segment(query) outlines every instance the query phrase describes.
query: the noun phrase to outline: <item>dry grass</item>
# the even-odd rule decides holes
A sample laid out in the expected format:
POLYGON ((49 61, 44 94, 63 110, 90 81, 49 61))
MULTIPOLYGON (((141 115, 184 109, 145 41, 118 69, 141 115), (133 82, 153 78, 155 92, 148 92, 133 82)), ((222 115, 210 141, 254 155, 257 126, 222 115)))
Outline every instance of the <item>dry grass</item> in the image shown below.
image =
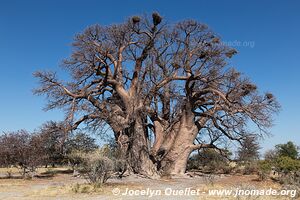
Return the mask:
MULTIPOLYGON (((280 189, 280 185, 270 180, 262 182, 257 181, 257 176, 252 175, 244 176, 224 176, 220 178, 209 177, 205 178, 185 178, 166 180, 152 180, 135 177, 128 177, 123 180, 115 179, 111 180, 106 184, 100 187, 98 187, 88 184, 84 179, 73 177, 72 174, 64 173, 68 169, 64 168, 56 168, 50 170, 55 172, 53 177, 47 177, 33 178, 32 180, 14 179, 0 179, 0 199, 117 199, 121 196, 113 196, 111 191, 116 187, 123 191, 127 188, 134 189, 144 189, 148 188, 155 189, 159 189, 163 190, 168 187, 177 188, 181 189, 186 188, 199 189, 207 193, 202 195, 193 197, 184 197, 186 199, 231 199, 252 200, 256 199, 260 200, 283 199, 291 199, 279 196, 275 198, 274 196, 253 197, 241 197, 237 198, 230 196, 225 197, 211 196, 208 195, 208 191, 212 189, 231 189, 235 190, 236 188, 249 189, 269 189, 270 187, 274 189, 280 189)), ((121 199, 144 199, 146 198, 137 197, 133 198, 129 196, 121 199)), ((49 170, 40 169, 39 173, 49 173, 49 170)), ((183 196, 176 197, 167 199, 182 199, 183 196)), ((150 199, 161 199, 164 197, 160 196, 159 198, 153 197, 150 199)), ((3 168, 1 172, 5 171, 3 168)))
MULTIPOLYGON (((38 168, 36 169, 36 173, 40 175, 54 173, 59 173, 64 172, 68 170, 71 170, 67 167, 50 167, 46 168, 42 167, 43 168, 38 168)), ((21 169, 19 168, 13 167, 9 167, 11 168, 0 168, 0 177, 4 178, 9 174, 7 173, 11 173, 11 175, 15 177, 20 176, 21 169)))

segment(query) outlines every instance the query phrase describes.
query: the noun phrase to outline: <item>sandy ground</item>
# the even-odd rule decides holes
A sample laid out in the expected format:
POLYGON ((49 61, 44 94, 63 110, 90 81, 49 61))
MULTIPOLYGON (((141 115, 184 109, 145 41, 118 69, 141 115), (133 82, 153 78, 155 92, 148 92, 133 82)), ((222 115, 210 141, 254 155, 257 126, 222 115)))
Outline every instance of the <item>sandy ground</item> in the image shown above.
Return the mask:
POLYGON ((236 198, 233 195, 227 196, 208 195, 210 189, 231 189, 235 191, 237 188, 244 189, 267 189, 271 188, 276 189, 281 189, 279 185, 271 181, 260 182, 255 175, 243 176, 235 176, 217 175, 211 176, 205 175, 197 176, 192 178, 187 176, 168 179, 152 180, 133 175, 120 179, 114 178, 109 180, 105 186, 93 190, 91 186, 87 185, 85 179, 78 177, 73 177, 72 174, 62 173, 58 173, 52 177, 44 176, 30 180, 16 179, 0 179, 0 199, 52 199, 57 199, 61 200, 70 199, 98 199, 109 200, 114 199, 118 200, 145 199, 150 199, 154 200, 159 199, 183 199, 188 200, 197 199, 292 199, 291 197, 275 196, 240 196, 236 198), (130 194, 126 193, 128 189, 130 194), (136 194, 143 192, 145 194, 136 194), (192 191, 196 193, 194 195, 192 191))

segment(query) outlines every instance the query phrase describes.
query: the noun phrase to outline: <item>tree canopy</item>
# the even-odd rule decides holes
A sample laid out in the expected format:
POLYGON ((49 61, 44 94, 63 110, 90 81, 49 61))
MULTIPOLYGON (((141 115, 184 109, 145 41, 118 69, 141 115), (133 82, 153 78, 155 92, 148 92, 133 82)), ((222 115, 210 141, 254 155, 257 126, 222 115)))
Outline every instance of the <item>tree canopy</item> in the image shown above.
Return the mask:
POLYGON ((283 156, 290 157, 292 159, 297 159, 298 157, 299 152, 298 151, 298 147, 291 141, 286 142, 288 143, 283 144, 279 144, 275 146, 278 156, 283 156))

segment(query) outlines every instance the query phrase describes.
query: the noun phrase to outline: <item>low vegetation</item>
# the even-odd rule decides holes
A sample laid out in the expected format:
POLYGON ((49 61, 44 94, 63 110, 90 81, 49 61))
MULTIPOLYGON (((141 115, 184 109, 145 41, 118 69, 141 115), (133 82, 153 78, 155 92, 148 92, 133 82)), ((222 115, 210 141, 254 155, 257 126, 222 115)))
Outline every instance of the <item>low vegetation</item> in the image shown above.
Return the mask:
POLYGON ((259 152, 260 146, 256 139, 252 138, 248 138, 238 150, 237 154, 238 158, 234 160, 229 159, 231 153, 227 151, 218 151, 214 149, 204 149, 192 155, 188 162, 188 170, 197 170, 203 173, 224 174, 258 175, 258 180, 261 181, 272 180, 281 184, 283 188, 290 189, 294 189, 300 192, 300 162, 298 148, 293 142, 288 142, 285 144, 277 144, 274 149, 266 152, 264 159, 259 160, 259 152))
POLYGON ((10 169, 12 167, 18 168, 23 178, 31 178, 36 175, 36 169, 39 167, 46 167, 50 166, 53 167, 57 165, 67 165, 70 163, 74 164, 74 160, 71 159, 72 152, 76 150, 85 153, 90 152, 98 148, 95 142, 95 140, 88 135, 80 132, 75 133, 71 135, 67 135, 62 124, 50 121, 42 125, 40 129, 32 133, 25 130, 21 130, 13 132, 7 132, 0 136, 0 166, 7 168, 7 172, 8 176, 11 176, 10 169))
POLYGON ((96 185, 100 185, 104 183, 112 176, 114 169, 114 162, 109 158, 105 156, 102 152, 98 150, 90 153, 82 154, 80 166, 81 172, 87 180, 91 183, 96 185))

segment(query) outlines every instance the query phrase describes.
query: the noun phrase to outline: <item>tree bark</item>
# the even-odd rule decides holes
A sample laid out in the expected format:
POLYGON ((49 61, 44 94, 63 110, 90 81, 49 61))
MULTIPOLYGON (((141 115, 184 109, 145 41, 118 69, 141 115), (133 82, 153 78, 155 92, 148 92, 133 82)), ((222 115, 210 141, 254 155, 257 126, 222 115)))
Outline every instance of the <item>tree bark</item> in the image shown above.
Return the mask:
POLYGON ((134 173, 140 174, 145 176, 154 178, 158 176, 157 167, 153 162, 150 157, 150 148, 149 143, 148 132, 144 122, 142 118, 136 118, 135 121, 130 124, 131 125, 119 134, 118 139, 119 146, 126 159, 128 163, 129 169, 134 173))
POLYGON ((184 174, 186 171, 186 167, 189 156, 192 150, 190 147, 193 143, 194 140, 193 133, 194 130, 192 129, 189 130, 185 128, 181 128, 178 132, 174 143, 171 148, 166 155, 162 162, 162 173, 167 174, 175 175, 176 174, 184 174))
POLYGON ((163 172, 165 173, 173 175, 183 174, 186 172, 186 168, 188 159, 191 152, 192 151, 188 148, 186 148, 186 149, 182 151, 178 151, 170 152, 170 154, 168 154, 168 157, 172 157, 174 159, 170 160, 169 159, 168 168, 163 172))
POLYGON ((187 163, 189 156, 193 149, 191 147, 193 144, 195 139, 198 132, 198 127, 195 125, 194 120, 194 116, 192 112, 189 111, 191 110, 187 107, 181 118, 180 123, 178 129, 172 130, 176 132, 176 137, 175 135, 174 141, 171 145, 170 149, 167 152, 162 162, 162 169, 161 169, 164 174, 183 174, 187 171, 186 170, 187 163))

